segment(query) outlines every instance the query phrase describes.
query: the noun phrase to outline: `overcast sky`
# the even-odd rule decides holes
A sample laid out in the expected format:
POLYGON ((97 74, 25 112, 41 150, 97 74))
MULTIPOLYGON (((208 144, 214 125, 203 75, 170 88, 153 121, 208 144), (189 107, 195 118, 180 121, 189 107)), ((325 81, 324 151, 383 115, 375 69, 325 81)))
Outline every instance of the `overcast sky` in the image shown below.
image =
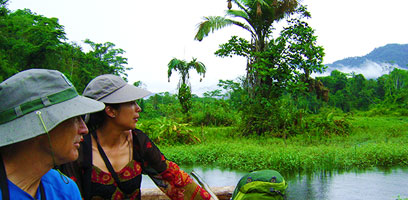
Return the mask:
MULTIPOLYGON (((82 43, 86 38, 98 43, 111 42, 126 52, 124 56, 128 58, 129 66, 133 68, 128 74, 129 82, 142 81, 147 89, 155 93, 168 91, 175 94, 178 81, 178 77, 175 72, 169 84, 167 80, 167 64, 173 57, 189 61, 194 57, 205 64, 207 68, 206 76, 201 83, 195 71, 190 72, 193 93, 199 94, 206 91, 215 89, 219 79, 234 79, 245 74, 246 61, 241 57, 223 58, 216 57, 214 53, 218 48, 219 44, 226 43, 233 34, 249 39, 249 34, 236 27, 229 27, 212 34, 201 42, 193 40, 197 27, 203 16, 223 16, 227 7, 226 0, 160 0, 152 1, 118 0, 9 0, 9 10, 28 8, 35 13, 48 17, 55 17, 59 19, 59 23, 64 26, 68 39, 81 45, 85 51, 89 48, 82 43)), ((307 21, 315 31, 319 45, 324 47, 326 55, 323 62, 327 64, 347 57, 362 56, 376 48, 391 43, 408 44, 408 26, 406 25, 408 17, 408 0, 303 0, 302 4, 307 5, 313 17, 307 21)), ((278 30, 280 25, 275 25, 278 30)))

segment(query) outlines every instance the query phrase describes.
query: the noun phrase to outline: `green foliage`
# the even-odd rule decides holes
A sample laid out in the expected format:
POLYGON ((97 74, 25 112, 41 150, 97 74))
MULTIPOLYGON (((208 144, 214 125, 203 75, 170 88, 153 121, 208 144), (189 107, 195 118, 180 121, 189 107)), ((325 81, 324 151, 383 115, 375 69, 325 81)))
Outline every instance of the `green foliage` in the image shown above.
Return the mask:
MULTIPOLYGON (((289 26, 282 31, 280 36, 275 40, 271 40, 265 50, 260 52, 256 52, 248 50, 250 57, 255 60, 250 66, 247 77, 243 85, 247 93, 245 97, 241 99, 244 106, 239 109, 244 113, 241 126, 245 135, 254 134, 274 133, 281 136, 290 125, 288 123, 294 121, 288 118, 284 111, 280 110, 279 100, 283 94, 288 93, 298 96, 304 95, 306 91, 315 91, 319 99, 324 93, 325 88, 313 89, 317 88, 314 80, 309 75, 314 72, 322 72, 325 68, 321 63, 324 55, 322 47, 316 45, 316 37, 313 35, 314 31, 300 18, 288 19, 289 26)), ((234 47, 229 49, 222 49, 217 52, 222 56, 231 54, 239 51, 232 49, 239 45, 232 44, 221 46, 224 47, 234 47)), ((301 15, 306 13, 305 7, 301 7, 297 12, 301 15)), ((235 42, 238 40, 230 40, 230 42, 235 42)))
POLYGON ((6 7, 8 3, 8 0, 0 0, 0 16, 2 16, 6 15, 9 11, 6 7))
POLYGON ((182 107, 182 112, 186 115, 185 117, 186 121, 190 121, 191 119, 189 112, 191 108, 191 87, 189 84, 189 71, 194 68, 199 75, 203 75, 203 77, 205 77, 206 69, 205 65, 201 62, 194 58, 189 62, 184 61, 186 60, 181 60, 174 58, 168 63, 168 80, 170 83, 170 76, 172 75, 172 71, 178 71, 181 77, 180 76, 180 81, 178 87, 179 93, 178 91, 178 96, 180 103, 182 107))
MULTIPOLYGON (((275 169, 283 173, 295 173, 305 171, 311 172, 333 170, 369 169, 375 167, 391 167, 406 166, 408 162, 408 150, 406 146, 408 139, 408 133, 406 128, 408 121, 407 117, 378 117, 374 118, 368 117, 355 117, 349 119, 351 132, 347 135, 331 135, 306 139, 303 135, 299 135, 285 139, 266 136, 241 137, 233 133, 239 129, 229 128, 210 128, 204 127, 203 134, 206 139, 202 143, 191 145, 159 146, 167 158, 181 165, 210 165, 227 168, 250 171, 264 169, 275 169)), ((335 113, 315 117, 325 120, 321 117, 338 119, 335 113)))
POLYGON ((141 117, 144 119, 153 119, 163 117, 167 117, 174 120, 179 121, 178 119, 182 118, 182 115, 180 106, 178 102, 177 95, 171 95, 170 93, 166 92, 165 93, 161 93, 150 96, 144 103, 144 109, 142 110, 141 117))
POLYGON ((226 98, 231 105, 231 108, 235 110, 243 106, 243 98, 244 100, 246 96, 246 92, 241 84, 242 83, 244 82, 241 77, 240 82, 235 82, 232 80, 219 80, 218 86, 225 90, 227 92, 224 94, 225 100, 226 98))
MULTIPOLYGON (((58 25, 58 19, 54 18, 49 18, 33 13, 30 10, 27 9, 23 10, 18 10, 14 12, 3 12, 0 16, 0 55, 2 55, 1 69, 6 69, 0 72, 0 75, 3 80, 16 73, 23 70, 33 68, 52 68, 53 65, 60 63, 61 51, 63 47, 63 41, 66 40, 65 33, 62 25, 58 25)), ((2 10, 7 9, 2 6, 2 10)))
POLYGON ((220 45, 220 49, 215 52, 215 56, 216 55, 220 57, 231 57, 234 55, 242 56, 248 59, 252 58, 251 57, 251 47, 250 43, 246 40, 242 38, 238 38, 237 36, 232 36, 228 43, 222 44, 220 45))
POLYGON ((191 108, 192 104, 191 99, 192 98, 191 91, 189 86, 185 84, 182 84, 179 89, 178 96, 179 101, 182 107, 182 112, 185 114, 187 114, 191 108))
POLYGON ((158 118, 154 120, 144 121, 137 124, 137 128, 138 128, 144 131, 154 143, 159 144, 165 145, 184 144, 191 144, 200 143, 201 141, 195 134, 191 128, 189 124, 183 123, 178 123, 172 120, 168 119, 164 117, 165 118, 158 118))
POLYGON ((227 126, 236 125, 238 118, 238 112, 232 107, 228 101, 221 99, 212 98, 208 97, 203 97, 205 98, 200 98, 194 99, 194 105, 191 111, 191 121, 193 125, 198 126, 227 126))
POLYGON ((227 11, 230 16, 246 19, 249 24, 241 24, 233 20, 221 22, 223 18, 209 18, 200 25, 196 38, 200 40, 211 30, 216 30, 229 24, 237 25, 252 33, 251 43, 244 39, 233 36, 226 44, 222 44, 215 54, 222 57, 236 55, 248 58, 247 75, 243 81, 241 92, 237 92, 240 102, 237 107, 243 114, 241 127, 245 135, 254 134, 261 134, 273 132, 285 132, 291 119, 286 119, 277 102, 283 94, 289 93, 300 96, 307 90, 316 92, 319 98, 327 96, 328 90, 323 87, 317 87, 314 80, 309 75, 314 72, 322 72, 325 68, 322 64, 322 59, 324 55, 323 48, 317 45, 314 30, 305 22, 301 20, 305 17, 310 17, 310 13, 302 6, 296 9, 298 1, 283 1, 279 3, 272 1, 250 1, 246 2, 234 1, 240 9, 227 11), (288 18, 288 27, 284 28, 279 37, 274 40, 271 35, 271 28, 272 22, 282 19, 285 14, 295 14, 299 17, 288 18))
POLYGON ((81 92, 89 81, 98 75, 110 73, 120 75, 126 79, 127 74, 124 71, 131 69, 124 66, 128 60, 120 55, 124 53, 124 50, 114 48, 114 44, 108 42, 103 44, 96 44, 87 39, 86 42, 94 49, 87 53, 83 52, 80 46, 74 43, 66 43, 67 40, 63 26, 59 24, 57 18, 48 18, 34 13, 27 9, 10 12, 5 7, 7 1, 1 0, 0 21, 0 82, 20 71, 32 68, 56 69, 65 74, 75 85, 78 91, 81 92))
POLYGON ((201 41, 205 37, 210 33, 228 26, 234 25, 242 28, 250 33, 256 47, 257 51, 262 51, 267 43, 267 39, 271 33, 272 29, 272 23, 277 22, 293 12, 298 5, 298 1, 294 0, 286 0, 282 1, 270 0, 252 0, 248 1, 232 0, 232 3, 236 4, 238 8, 237 10, 226 10, 226 17, 217 16, 209 17, 204 17, 204 21, 198 25, 198 30, 194 39, 201 41), (242 19, 246 22, 239 21, 234 19, 242 19))
POLYGON ((350 135, 352 130, 352 126, 348 115, 343 116, 339 117, 335 117, 333 112, 324 112, 320 114, 315 116, 309 117, 301 124, 301 131, 303 132, 303 136, 308 140, 305 141, 310 141, 311 138, 315 137, 321 140, 327 137, 335 135, 346 136, 350 135))
POLYGON ((364 114, 372 116, 385 115, 407 115, 406 108, 408 100, 408 71, 401 69, 394 69, 393 71, 378 78, 369 80, 365 79, 363 75, 354 73, 346 74, 335 70, 331 72, 330 76, 317 78, 330 90, 330 96, 329 105, 342 109, 344 112, 359 111, 369 111, 364 114))
MULTIPOLYGON (((228 126, 235 125, 239 119, 237 110, 229 99, 219 99, 225 95, 220 93, 220 89, 212 92, 207 92, 207 95, 211 94, 215 96, 200 97, 192 96, 191 101, 190 120, 193 125, 200 126, 228 126), (217 95, 220 98, 213 98, 217 95)), ((170 95, 168 92, 164 93, 156 94, 143 101, 144 108, 142 110, 141 117, 143 120, 147 120, 165 117, 178 122, 185 121, 185 115, 181 112, 181 108, 178 99, 178 95, 170 95)))

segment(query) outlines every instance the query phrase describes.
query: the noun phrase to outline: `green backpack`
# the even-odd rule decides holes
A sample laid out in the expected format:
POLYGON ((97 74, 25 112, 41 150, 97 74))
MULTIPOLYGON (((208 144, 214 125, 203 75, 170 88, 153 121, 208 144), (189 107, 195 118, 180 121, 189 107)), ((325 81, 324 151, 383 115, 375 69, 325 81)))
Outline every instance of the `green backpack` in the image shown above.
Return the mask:
POLYGON ((231 200, 246 200, 250 199, 255 200, 263 200, 280 199, 284 199, 285 192, 288 185, 280 173, 276 171, 272 170, 259 170, 261 171, 256 171, 249 173, 241 178, 236 187, 234 191, 231 200))

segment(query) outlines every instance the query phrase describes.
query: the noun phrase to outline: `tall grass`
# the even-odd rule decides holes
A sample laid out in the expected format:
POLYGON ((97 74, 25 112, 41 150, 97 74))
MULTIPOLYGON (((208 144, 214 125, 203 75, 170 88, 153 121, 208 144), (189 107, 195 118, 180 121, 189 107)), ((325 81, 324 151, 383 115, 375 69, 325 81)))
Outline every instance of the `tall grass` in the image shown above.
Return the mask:
POLYGON ((300 134, 286 139, 265 136, 243 137, 236 133, 240 132, 233 127, 221 128, 195 127, 193 132, 201 137, 202 143, 191 145, 158 145, 168 159, 172 160, 181 165, 214 165, 223 168, 228 168, 247 171, 263 169, 275 169, 285 173, 293 173, 305 171, 310 172, 324 170, 335 170, 366 169, 374 167, 408 167, 408 117, 353 117, 351 121, 352 125, 352 132, 348 135, 331 135, 324 137, 309 137, 305 134, 300 134))

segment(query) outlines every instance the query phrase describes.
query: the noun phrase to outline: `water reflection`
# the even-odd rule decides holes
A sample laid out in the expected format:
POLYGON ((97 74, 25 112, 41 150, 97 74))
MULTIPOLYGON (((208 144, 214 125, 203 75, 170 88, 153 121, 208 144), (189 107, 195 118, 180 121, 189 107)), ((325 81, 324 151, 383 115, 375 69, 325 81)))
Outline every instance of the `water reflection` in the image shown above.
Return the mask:
POLYGON ((367 199, 374 200, 395 199, 399 196, 402 198, 408 198, 408 170, 397 169, 385 171, 377 170, 364 171, 360 171, 337 173, 332 172, 330 173, 324 172, 311 175, 307 175, 291 177, 287 179, 289 185, 287 193, 288 199, 315 199, 324 200, 328 199, 333 200, 342 199, 354 200, 367 199))
MULTIPOLYGON (((235 186, 243 175, 244 175, 248 172, 241 171, 225 170, 217 168, 209 168, 195 167, 189 166, 185 167, 186 166, 180 168, 189 174, 193 169, 210 187, 235 186)), ((143 174, 142 183, 142 188, 154 188, 156 187, 149 177, 144 175, 143 174)))
MULTIPOLYGON (((376 170, 363 171, 341 172, 323 172, 306 175, 287 175, 283 174, 289 186, 287 192, 287 199, 294 200, 345 200, 363 200, 367 199, 372 200, 376 200, 397 199, 398 195, 402 198, 408 198, 408 169, 374 169, 376 170)), ((241 177, 247 173, 242 171, 223 170, 216 168, 210 168, 194 167, 194 171, 206 181, 211 187, 230 186, 235 186, 241 177)), ((155 186, 147 176, 143 178, 142 188, 155 188, 155 186)), ((181 167, 187 172, 191 172, 192 167, 181 167)))

